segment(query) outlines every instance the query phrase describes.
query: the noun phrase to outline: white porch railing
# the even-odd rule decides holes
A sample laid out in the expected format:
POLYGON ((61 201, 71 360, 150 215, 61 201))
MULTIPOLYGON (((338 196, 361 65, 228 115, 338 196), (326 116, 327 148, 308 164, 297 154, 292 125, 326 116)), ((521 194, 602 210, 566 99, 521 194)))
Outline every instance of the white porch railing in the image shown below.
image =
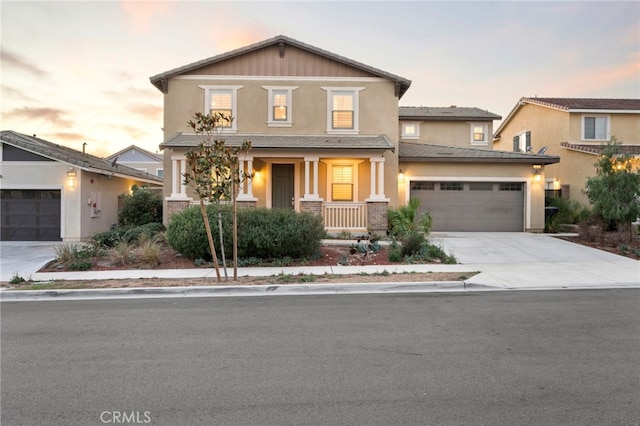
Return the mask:
POLYGON ((322 210, 322 216, 324 220, 325 227, 327 231, 356 230, 367 230, 367 208, 366 203, 340 202, 330 202, 328 203, 323 203, 322 210))

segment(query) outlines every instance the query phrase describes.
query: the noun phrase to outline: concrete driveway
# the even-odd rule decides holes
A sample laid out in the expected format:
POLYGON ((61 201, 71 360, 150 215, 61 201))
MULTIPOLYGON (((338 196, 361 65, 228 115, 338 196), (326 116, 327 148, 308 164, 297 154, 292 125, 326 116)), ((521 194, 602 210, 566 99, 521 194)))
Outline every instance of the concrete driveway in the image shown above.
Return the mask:
POLYGON ((449 232, 432 234, 431 241, 442 246, 446 252, 454 253, 459 263, 482 272, 467 281, 468 284, 478 284, 509 288, 562 288, 622 286, 640 287, 640 262, 621 256, 562 240, 549 234, 513 233, 449 232))
MULTIPOLYGON (((571 288, 640 287, 640 262, 625 257, 558 239, 548 234, 512 233, 449 232, 431 234, 431 242, 441 245, 447 253, 453 253, 460 265, 406 265, 402 268, 414 271, 431 270, 441 272, 478 271, 482 272, 464 282, 471 284, 500 288, 552 288, 556 289, 571 288)), ((0 242, 0 281, 8 281, 16 274, 24 278, 43 278, 34 273, 56 257, 54 250, 61 242, 0 242)), ((147 271, 126 271, 110 272, 107 278, 136 278, 142 272, 157 276, 177 278, 190 276, 194 273, 204 273, 208 270, 192 270, 170 271, 151 270, 147 271)), ((275 272, 271 271, 265 275, 285 272, 293 274, 323 273, 303 267, 299 268, 280 268, 275 272)), ((336 273, 358 273, 363 268, 353 267, 333 267, 336 273)), ((67 273, 80 276, 88 280, 93 276, 104 278, 102 272, 67 273)), ((251 268, 251 273, 243 272, 239 275, 253 275, 264 273, 251 268)), ((51 279, 49 274, 39 274, 51 279)))
POLYGON ((0 244, 0 281, 8 281, 17 274, 23 278, 28 280, 30 276, 46 264, 56 258, 55 248, 63 242, 38 242, 34 241, 20 242, 13 242, 2 241, 0 244))

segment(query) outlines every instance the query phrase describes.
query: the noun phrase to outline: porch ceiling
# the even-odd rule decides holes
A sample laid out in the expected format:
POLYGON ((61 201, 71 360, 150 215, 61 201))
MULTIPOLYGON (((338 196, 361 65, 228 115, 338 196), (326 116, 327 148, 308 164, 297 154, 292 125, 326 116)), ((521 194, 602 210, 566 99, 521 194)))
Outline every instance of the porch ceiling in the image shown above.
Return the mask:
MULTIPOLYGON (((230 135, 225 134, 218 136, 229 146, 240 146, 245 139, 251 141, 253 149, 268 149, 323 150, 363 149, 388 150, 394 151, 395 147, 386 135, 366 135, 344 136, 316 135, 274 135, 236 134, 230 135)), ((160 148, 175 147, 196 147, 202 139, 199 135, 186 133, 177 133, 169 139, 161 144, 160 148)))

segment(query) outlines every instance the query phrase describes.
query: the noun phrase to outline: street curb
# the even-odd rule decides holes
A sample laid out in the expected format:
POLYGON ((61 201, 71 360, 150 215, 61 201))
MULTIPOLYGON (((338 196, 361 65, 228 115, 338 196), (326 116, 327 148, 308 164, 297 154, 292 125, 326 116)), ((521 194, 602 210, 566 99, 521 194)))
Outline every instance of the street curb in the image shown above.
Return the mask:
POLYGON ((412 282, 333 284, 307 284, 216 286, 161 287, 114 288, 104 289, 62 289, 40 290, 4 290, 0 292, 0 302, 19 301, 54 300, 107 299, 152 298, 205 297, 273 296, 294 295, 332 295, 355 294, 406 293, 479 290, 490 289, 492 287, 475 284, 467 284, 462 281, 444 281, 440 282, 418 283, 412 282))

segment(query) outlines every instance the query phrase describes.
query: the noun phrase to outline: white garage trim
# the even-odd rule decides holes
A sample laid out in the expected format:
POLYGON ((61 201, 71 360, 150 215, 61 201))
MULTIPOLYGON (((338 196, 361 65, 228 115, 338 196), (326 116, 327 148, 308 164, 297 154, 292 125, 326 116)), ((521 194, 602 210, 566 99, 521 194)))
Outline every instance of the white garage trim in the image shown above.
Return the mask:
POLYGON ((524 184, 525 198, 525 216, 524 220, 525 226, 525 230, 531 228, 531 184, 530 179, 523 177, 471 177, 457 176, 453 177, 449 176, 412 176, 409 177, 405 176, 404 183, 405 205, 408 204, 411 195, 410 188, 410 183, 413 181, 440 182, 516 182, 524 184))

